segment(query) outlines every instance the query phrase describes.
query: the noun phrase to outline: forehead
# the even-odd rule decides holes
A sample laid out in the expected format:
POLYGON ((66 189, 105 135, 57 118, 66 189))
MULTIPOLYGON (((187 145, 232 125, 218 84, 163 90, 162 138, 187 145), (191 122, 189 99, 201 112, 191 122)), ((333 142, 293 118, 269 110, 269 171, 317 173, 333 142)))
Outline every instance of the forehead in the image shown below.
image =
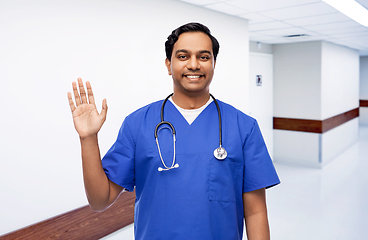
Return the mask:
POLYGON ((177 41, 174 45, 173 49, 173 53, 175 53, 175 51, 179 49, 183 49, 194 52, 205 50, 210 51, 212 54, 212 42, 209 36, 206 34, 202 32, 187 32, 180 35, 177 41))

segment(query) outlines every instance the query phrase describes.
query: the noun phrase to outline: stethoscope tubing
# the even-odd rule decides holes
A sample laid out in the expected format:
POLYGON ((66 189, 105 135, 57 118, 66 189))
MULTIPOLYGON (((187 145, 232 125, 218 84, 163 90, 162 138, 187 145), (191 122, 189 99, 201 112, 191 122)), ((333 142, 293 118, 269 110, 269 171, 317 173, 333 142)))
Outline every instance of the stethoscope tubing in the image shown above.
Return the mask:
MULTIPOLYGON (((169 98, 174 94, 172 92, 164 101, 161 107, 161 122, 156 125, 155 130, 155 138, 157 138, 158 129, 161 125, 165 124, 169 125, 173 132, 174 135, 176 133, 173 124, 167 121, 164 121, 164 107, 169 98)), ((210 95, 214 101, 217 109, 219 122, 219 144, 221 148, 222 146, 222 121, 221 114, 220 110, 219 105, 215 97, 211 94, 210 95)))
POLYGON ((166 121, 164 121, 164 107, 169 98, 174 94, 172 92, 164 101, 161 107, 161 122, 156 125, 154 135, 155 133, 155 139, 159 138, 158 137, 158 130, 161 125, 165 124, 169 125, 172 131, 172 134, 175 135, 176 133, 174 126, 170 122, 166 121))
MULTIPOLYGON (((164 120, 164 109, 165 105, 168 100, 173 94, 172 92, 163 102, 161 108, 161 122, 156 125, 154 134, 155 136, 155 140, 157 145, 160 158, 162 163, 165 168, 160 167, 159 166, 158 171, 169 170, 174 168, 178 168, 180 166, 176 163, 175 165, 175 145, 176 139, 175 135, 176 135, 175 129, 172 123, 169 122, 164 120), (172 132, 174 144, 174 153, 172 165, 171 167, 167 167, 162 157, 160 148, 158 140, 158 134, 161 125, 168 125, 169 127, 166 126, 165 128, 169 128, 172 132)), ((219 146, 214 152, 214 156, 219 160, 223 160, 227 157, 227 153, 226 151, 222 146, 222 122, 220 108, 218 103, 214 96, 211 93, 210 95, 215 103, 217 110, 218 114, 219 126, 219 146)))
POLYGON ((217 108, 219 123, 219 146, 222 147, 222 121, 221 114, 220 110, 219 105, 215 97, 211 94, 210 95, 214 101, 217 108))

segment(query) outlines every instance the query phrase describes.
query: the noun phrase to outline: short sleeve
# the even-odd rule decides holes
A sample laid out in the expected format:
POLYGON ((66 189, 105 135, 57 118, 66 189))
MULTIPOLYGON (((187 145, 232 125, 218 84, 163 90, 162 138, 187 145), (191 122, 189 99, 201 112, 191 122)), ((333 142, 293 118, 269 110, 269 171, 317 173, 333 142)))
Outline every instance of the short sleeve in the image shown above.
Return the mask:
POLYGON ((131 135, 127 121, 127 119, 125 119, 121 127, 116 141, 108 151, 102 160, 102 165, 105 172, 108 178, 113 182, 121 186, 129 191, 133 191, 135 183, 135 175, 134 154, 135 144, 131 135))
POLYGON ((280 183, 280 181, 277 174, 261 133, 260 129, 256 120, 254 120, 254 124, 248 135, 246 139, 243 147, 244 165, 244 173, 243 192, 248 192, 263 188, 268 188, 276 185, 280 183))

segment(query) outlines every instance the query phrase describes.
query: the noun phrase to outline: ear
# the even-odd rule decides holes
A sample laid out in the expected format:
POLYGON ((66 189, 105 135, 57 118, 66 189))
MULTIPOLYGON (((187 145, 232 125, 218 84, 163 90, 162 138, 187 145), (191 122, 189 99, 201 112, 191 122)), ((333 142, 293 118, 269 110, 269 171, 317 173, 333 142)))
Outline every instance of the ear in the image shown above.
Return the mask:
POLYGON ((214 70, 216 65, 216 60, 214 60, 214 70))
POLYGON ((172 75, 171 70, 171 63, 169 59, 167 57, 165 60, 165 64, 167 68, 169 76, 170 75, 172 75))

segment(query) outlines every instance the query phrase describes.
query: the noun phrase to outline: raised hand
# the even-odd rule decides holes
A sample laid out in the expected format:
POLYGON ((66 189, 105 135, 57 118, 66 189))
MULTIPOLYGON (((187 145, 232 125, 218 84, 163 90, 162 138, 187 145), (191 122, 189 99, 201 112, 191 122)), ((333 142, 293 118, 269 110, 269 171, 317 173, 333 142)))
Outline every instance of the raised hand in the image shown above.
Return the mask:
POLYGON ((98 133, 106 119, 107 111, 107 106, 106 99, 103 100, 102 105, 102 109, 100 113, 98 113, 95 102, 91 85, 87 80, 86 84, 88 99, 84 88, 82 79, 80 77, 78 80, 79 91, 78 93, 77 83, 75 82, 72 83, 74 96, 76 104, 75 107, 72 97, 72 93, 68 92, 68 97, 69 103, 72 113, 75 128, 81 138, 86 138, 94 135, 98 133))

